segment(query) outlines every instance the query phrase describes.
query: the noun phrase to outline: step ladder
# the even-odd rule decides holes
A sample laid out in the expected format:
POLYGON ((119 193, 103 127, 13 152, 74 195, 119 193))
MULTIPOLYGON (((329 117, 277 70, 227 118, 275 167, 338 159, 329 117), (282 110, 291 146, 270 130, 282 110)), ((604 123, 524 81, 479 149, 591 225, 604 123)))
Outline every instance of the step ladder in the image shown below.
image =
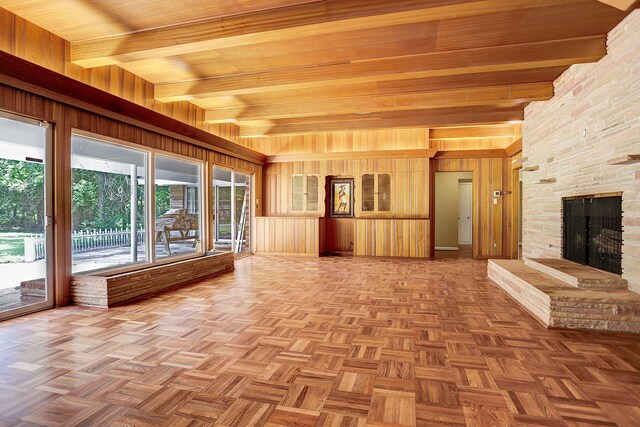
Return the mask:
POLYGON ((236 254, 240 253, 241 249, 241 244, 244 239, 246 232, 246 227, 247 223, 246 218, 248 191, 245 191, 242 204, 241 217, 238 225, 237 232, 235 247, 235 252, 236 254))

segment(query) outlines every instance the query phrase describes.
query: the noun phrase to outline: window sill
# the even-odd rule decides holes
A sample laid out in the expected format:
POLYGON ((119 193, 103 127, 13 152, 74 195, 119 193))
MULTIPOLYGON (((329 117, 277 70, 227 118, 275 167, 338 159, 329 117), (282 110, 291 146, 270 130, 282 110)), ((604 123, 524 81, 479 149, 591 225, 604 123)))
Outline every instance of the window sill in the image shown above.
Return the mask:
POLYGON ((157 293, 174 287, 181 284, 212 275, 232 271, 234 267, 234 257, 231 252, 202 255, 160 264, 140 266, 133 271, 121 272, 110 271, 108 274, 95 272, 73 276, 71 281, 72 299, 74 304, 79 305, 107 308, 157 293))

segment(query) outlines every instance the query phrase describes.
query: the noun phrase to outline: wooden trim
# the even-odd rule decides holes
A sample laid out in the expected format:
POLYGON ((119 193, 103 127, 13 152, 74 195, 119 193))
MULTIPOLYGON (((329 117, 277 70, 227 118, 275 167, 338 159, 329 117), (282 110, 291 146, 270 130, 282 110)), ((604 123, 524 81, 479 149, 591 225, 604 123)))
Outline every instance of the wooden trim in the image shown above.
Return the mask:
POLYGON ((562 200, 566 200, 587 199, 594 198, 615 197, 620 197, 624 194, 621 192, 611 192, 609 193, 590 194, 588 195, 573 196, 563 197, 562 200))
POLYGON ((513 138, 517 136, 514 129, 515 125, 503 125, 499 126, 462 127, 444 128, 437 128, 429 129, 429 138, 435 140, 446 140, 451 139, 455 140, 466 139, 501 138, 513 138))
POLYGON ((180 140, 194 145, 261 165, 264 164, 266 156, 253 150, 243 147, 225 139, 109 93, 7 53, 0 50, 0 83, 33 93, 62 103, 180 140))
POLYGON ((507 147, 505 149, 506 152, 508 157, 511 157, 521 152, 522 152, 522 138, 520 138, 507 147))
POLYGON ((411 150, 390 150, 347 152, 321 153, 304 153, 273 155, 267 156, 266 163, 284 163, 314 161, 339 160, 357 160, 380 159, 398 159, 421 158, 454 159, 477 158, 505 158, 509 157, 505 149, 474 150, 443 150, 439 151, 434 149, 413 149, 411 150))
POLYGON ((456 159, 479 158, 504 158, 509 157, 504 149, 492 149, 488 150, 460 150, 442 151, 438 151, 434 157, 434 158, 439 159, 456 159))
POLYGON ((429 209, 428 214, 430 219, 429 230, 430 228, 429 239, 429 258, 433 259, 435 256, 435 225, 436 221, 435 216, 435 193, 436 187, 435 182, 436 174, 435 159, 431 158, 429 162, 429 195, 428 193, 429 201, 429 209))
POLYGON ((435 154, 437 150, 423 149, 415 149, 413 150, 389 150, 371 151, 349 152, 321 153, 311 153, 287 154, 267 156, 266 163, 279 163, 298 162, 311 161, 334 160, 354 160, 377 159, 393 159, 416 158, 432 158, 435 154))

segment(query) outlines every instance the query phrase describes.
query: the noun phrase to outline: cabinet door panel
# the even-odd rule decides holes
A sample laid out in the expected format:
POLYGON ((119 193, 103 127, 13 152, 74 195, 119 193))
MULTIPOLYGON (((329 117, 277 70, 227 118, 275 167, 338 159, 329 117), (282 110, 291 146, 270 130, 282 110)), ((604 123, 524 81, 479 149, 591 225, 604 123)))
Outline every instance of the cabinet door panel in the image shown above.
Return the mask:
POLYGON ((375 180, 373 174, 363 174, 362 177, 362 212, 374 212, 375 188, 375 180))
POLYGON ((378 174, 378 211, 383 212, 389 212, 391 209, 391 201, 390 197, 391 189, 391 179, 389 174, 378 174))

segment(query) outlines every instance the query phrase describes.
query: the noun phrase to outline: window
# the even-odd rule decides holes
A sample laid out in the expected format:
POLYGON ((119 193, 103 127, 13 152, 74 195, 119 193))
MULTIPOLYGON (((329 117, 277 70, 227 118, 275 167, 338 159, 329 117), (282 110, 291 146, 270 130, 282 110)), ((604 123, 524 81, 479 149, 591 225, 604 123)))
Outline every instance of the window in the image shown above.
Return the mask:
POLYGON ((145 248, 145 180, 147 156, 144 152, 74 134, 71 141, 72 159, 72 272, 79 272, 149 261, 145 248))
POLYGON ((391 178, 389 174, 383 173, 373 173, 371 174, 363 174, 361 179, 362 187, 362 204, 361 208, 362 212, 391 212, 391 178))
POLYGON ((214 197, 213 204, 214 226, 213 233, 215 250, 224 251, 231 251, 235 253, 250 253, 251 209, 252 202, 251 185, 251 176, 243 173, 214 167, 213 172, 213 193, 214 197))
POLYGON ((72 256, 74 273, 154 262, 159 259, 203 253, 203 246, 200 239, 201 231, 201 172, 203 162, 183 159, 163 154, 155 154, 150 150, 134 148, 123 142, 114 142, 83 134, 73 134, 72 139, 72 256))
POLYGON ((316 175, 292 175, 292 199, 291 212, 318 212, 319 208, 319 177, 316 175))
POLYGON ((155 211, 154 238, 156 259, 192 253, 201 251, 200 232, 200 172, 201 168, 200 164, 163 155, 155 155, 155 211))

